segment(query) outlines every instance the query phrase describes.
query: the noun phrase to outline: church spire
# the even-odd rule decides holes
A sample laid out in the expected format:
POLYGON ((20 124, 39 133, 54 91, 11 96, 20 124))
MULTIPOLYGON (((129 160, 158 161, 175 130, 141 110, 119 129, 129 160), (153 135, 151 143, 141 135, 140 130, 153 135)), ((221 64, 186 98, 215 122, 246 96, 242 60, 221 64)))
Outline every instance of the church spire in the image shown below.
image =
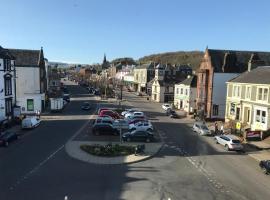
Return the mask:
POLYGON ((107 62, 106 58, 106 54, 104 53, 103 65, 104 64, 107 62))

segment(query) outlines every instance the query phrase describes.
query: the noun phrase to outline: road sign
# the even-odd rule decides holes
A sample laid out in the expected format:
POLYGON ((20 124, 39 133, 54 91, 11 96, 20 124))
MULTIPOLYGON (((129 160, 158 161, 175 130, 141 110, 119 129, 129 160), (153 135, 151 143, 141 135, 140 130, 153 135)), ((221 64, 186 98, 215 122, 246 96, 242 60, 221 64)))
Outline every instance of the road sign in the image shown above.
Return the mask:
POLYGON ((236 129, 239 130, 241 129, 241 124, 242 123, 238 122, 236 124, 236 129))

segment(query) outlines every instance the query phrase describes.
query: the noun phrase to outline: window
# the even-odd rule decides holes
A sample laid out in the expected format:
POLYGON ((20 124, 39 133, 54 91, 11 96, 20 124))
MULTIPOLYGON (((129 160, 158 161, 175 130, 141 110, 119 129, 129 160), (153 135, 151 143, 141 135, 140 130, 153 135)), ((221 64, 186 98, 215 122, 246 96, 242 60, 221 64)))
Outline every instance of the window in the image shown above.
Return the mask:
POLYGON ((10 98, 8 99, 6 99, 5 102, 5 108, 6 114, 7 116, 12 114, 12 99, 10 98))
POLYGON ((183 88, 181 88, 180 93, 181 94, 183 94, 183 88))
POLYGON ((233 97, 235 97, 239 98, 240 96, 240 86, 234 86, 233 89, 233 97))
POLYGON ((176 89, 176 94, 179 94, 179 88, 176 89))
POLYGON ((12 85, 11 76, 5 76, 4 80, 5 94, 6 96, 11 95, 12 95, 12 85))
POLYGON ((267 101, 268 99, 268 88, 258 88, 257 100, 263 101, 267 101))
POLYGON ((240 118, 240 108, 238 106, 236 109, 236 120, 239 120, 240 118))
POLYGON ((185 90, 185 95, 188 95, 188 89, 185 90))
POLYGON ((11 71, 11 60, 7 59, 4 59, 4 71, 11 71))
POLYGON ((219 107, 219 106, 214 104, 213 107, 213 115, 216 116, 218 115, 219 107))
POLYGON ((251 98, 251 87, 247 87, 246 90, 246 98, 249 99, 251 98))
POLYGON ((265 124, 266 122, 266 111, 258 110, 256 110, 256 114, 255 118, 256 122, 262 123, 265 124))
POLYGON ((27 99, 27 111, 34 111, 34 100, 32 99, 27 99))

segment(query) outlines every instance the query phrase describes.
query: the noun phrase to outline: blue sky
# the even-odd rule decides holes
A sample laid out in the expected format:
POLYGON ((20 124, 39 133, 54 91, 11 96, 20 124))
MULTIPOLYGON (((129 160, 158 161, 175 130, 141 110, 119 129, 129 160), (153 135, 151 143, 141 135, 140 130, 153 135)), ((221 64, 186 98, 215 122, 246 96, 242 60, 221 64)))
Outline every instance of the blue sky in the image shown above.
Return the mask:
POLYGON ((145 55, 170 51, 191 50, 204 50, 206 46, 210 48, 248 50, 270 51, 270 3, 262 0, 253 1, 249 0, 188 0, 69 0, 0 0, 1 9, 0 14, 0 45, 7 48, 15 48, 38 49, 42 46, 46 57, 51 61, 61 61, 81 63, 94 63, 101 62, 105 52, 109 60, 119 57, 132 57, 136 59, 145 55))

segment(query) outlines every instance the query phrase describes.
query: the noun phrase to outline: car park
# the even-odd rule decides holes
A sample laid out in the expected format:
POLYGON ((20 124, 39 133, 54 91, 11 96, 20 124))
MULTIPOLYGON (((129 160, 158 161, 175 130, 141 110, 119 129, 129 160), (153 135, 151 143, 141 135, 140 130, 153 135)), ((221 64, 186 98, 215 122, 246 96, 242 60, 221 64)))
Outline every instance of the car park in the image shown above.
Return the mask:
POLYGON ((153 131, 153 127, 150 121, 142 121, 144 122, 139 122, 135 124, 130 124, 129 126, 129 130, 133 131, 133 130, 148 131, 153 131))
POLYGON ((34 116, 32 117, 27 117, 22 120, 22 124, 21 125, 22 129, 29 129, 34 128, 40 125, 41 120, 38 118, 34 116))
POLYGON ((3 132, 0 136, 0 146, 5 146, 7 147, 11 141, 16 140, 18 139, 18 135, 14 132, 8 131, 3 132))
POLYGON ((154 140, 154 136, 152 132, 145 131, 141 131, 135 130, 131 132, 127 132, 123 134, 122 139, 123 141, 132 142, 130 141, 145 142, 153 142, 154 140))
POLYGON ((196 132, 201 135, 211 135, 211 132, 208 128, 204 123, 205 122, 195 122, 193 125, 193 131, 196 132))
POLYGON ((171 105, 169 104, 162 104, 162 108, 166 111, 168 109, 172 109, 171 105))
POLYGON ((259 164, 260 168, 262 169, 265 174, 269 174, 270 172, 270 160, 261 160, 259 164))
POLYGON ((86 102, 84 102, 81 107, 82 110, 90 110, 91 108, 91 107, 90 103, 86 102))
POLYGON ((117 135, 118 134, 118 130, 111 125, 113 124, 105 123, 95 123, 92 128, 92 132, 94 135, 109 134, 117 135))
POLYGON ((239 151, 243 151, 244 149, 242 144, 241 143, 241 142, 237 136, 233 135, 217 135, 219 136, 215 136, 215 140, 217 144, 220 144, 224 146, 227 151, 234 150, 239 151))
POLYGON ((105 115, 111 116, 113 119, 120 119, 121 118, 118 113, 115 112, 111 110, 103 110, 99 113, 99 117, 101 117, 105 115))

